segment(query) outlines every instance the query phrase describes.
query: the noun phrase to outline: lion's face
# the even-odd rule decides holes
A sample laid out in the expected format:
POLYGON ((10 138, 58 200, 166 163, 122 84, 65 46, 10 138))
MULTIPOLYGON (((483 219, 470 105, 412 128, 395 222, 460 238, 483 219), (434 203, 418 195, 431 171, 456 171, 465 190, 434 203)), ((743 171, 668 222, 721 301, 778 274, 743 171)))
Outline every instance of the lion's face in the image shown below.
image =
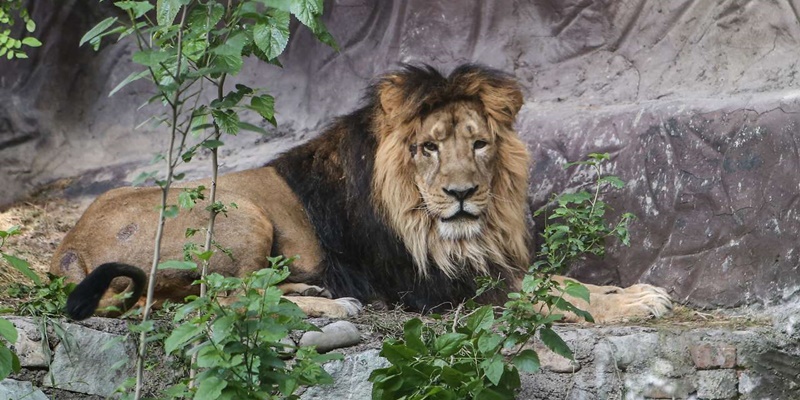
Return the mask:
POLYGON ((473 102, 463 101, 443 106, 425 117, 410 149, 415 170, 415 182, 421 194, 425 209, 434 222, 443 239, 456 240, 473 238, 482 233, 485 218, 491 197, 492 180, 497 151, 494 137, 479 105, 473 102))

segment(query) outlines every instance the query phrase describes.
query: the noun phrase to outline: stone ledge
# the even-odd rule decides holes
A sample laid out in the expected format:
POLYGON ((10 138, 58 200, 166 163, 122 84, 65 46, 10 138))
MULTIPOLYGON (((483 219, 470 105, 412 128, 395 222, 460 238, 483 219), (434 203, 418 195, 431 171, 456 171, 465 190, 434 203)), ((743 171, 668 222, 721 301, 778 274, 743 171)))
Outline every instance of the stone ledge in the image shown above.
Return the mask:
MULTIPOLYGON (((659 399, 783 399, 800 398, 800 343, 771 327, 715 328, 668 326, 648 327, 626 326, 595 327, 562 325, 555 328, 575 352, 575 362, 550 355, 537 344, 533 347, 541 353, 542 369, 539 373, 523 375, 520 399, 646 398, 659 399)), ((68 352, 61 341, 53 341, 53 360, 45 368, 34 362, 0 386, 0 400, 5 392, 15 388, 38 397, 41 386, 54 399, 95 399, 110 395, 119 383, 126 378, 129 367, 115 370, 109 367, 125 357, 133 357, 133 342, 118 340, 125 331, 125 322, 111 319, 93 318, 81 324, 61 322, 77 344, 76 350, 68 352), (120 341, 107 346, 109 350, 99 351, 108 341, 120 341)), ((359 325, 363 341, 355 347, 337 350, 345 354, 345 360, 328 363, 325 367, 334 377, 335 383, 330 386, 309 388, 301 395, 302 399, 368 399, 372 390, 367 378, 373 369, 387 366, 386 360, 379 356, 381 334, 371 332, 371 326, 359 325)), ((161 365, 148 372, 155 377, 149 390, 156 391, 179 377, 180 372, 170 366, 171 358, 165 358, 161 365)), ((12 317, 12 321, 25 339, 37 344, 37 331, 29 329, 36 323, 27 318, 12 317)))

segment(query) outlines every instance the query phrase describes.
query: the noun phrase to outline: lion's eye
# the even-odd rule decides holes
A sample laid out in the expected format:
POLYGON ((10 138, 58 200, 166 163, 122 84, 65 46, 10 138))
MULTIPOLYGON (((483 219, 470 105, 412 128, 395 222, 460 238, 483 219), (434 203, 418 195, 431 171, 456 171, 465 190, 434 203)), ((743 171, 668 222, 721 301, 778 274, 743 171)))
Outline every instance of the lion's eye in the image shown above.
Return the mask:
POLYGON ((426 142, 422 144, 424 149, 425 150, 429 152, 435 152, 438 150, 438 146, 435 143, 431 142, 426 142))
POLYGON ((488 142, 482 140, 478 140, 474 142, 473 147, 476 150, 481 149, 487 146, 488 144, 488 142))

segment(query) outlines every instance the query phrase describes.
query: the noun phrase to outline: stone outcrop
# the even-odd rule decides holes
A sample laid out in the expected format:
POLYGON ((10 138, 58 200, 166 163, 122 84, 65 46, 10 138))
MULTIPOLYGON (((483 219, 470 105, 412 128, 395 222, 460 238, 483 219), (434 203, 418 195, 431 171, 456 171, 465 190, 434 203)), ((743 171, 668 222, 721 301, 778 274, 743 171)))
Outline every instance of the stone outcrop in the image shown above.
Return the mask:
MULTIPOLYGON (((587 262, 573 273, 592 282, 629 284, 640 280, 669 288, 678 300, 707 308, 790 301, 798 297, 800 256, 795 248, 800 239, 800 215, 795 211, 800 185, 800 159, 796 134, 800 113, 797 45, 800 35, 797 4, 789 1, 760 2, 676 0, 519 1, 501 0, 483 2, 340 0, 326 2, 326 22, 342 49, 338 54, 318 43, 303 28, 293 25, 293 38, 283 59, 284 69, 248 61, 238 82, 268 88, 277 99, 277 117, 281 127, 266 138, 246 134, 225 138, 222 171, 258 166, 286 148, 314 136, 329 118, 353 109, 369 79, 404 62, 425 62, 447 70, 462 62, 479 62, 514 73, 524 86, 526 101, 517 126, 532 151, 531 208, 543 207, 552 193, 580 188, 592 178, 586 171, 561 165, 592 152, 610 152, 614 158, 608 170, 631 183, 623 192, 607 197, 618 212, 631 211, 639 217, 632 227, 632 247, 612 246, 607 260, 587 262)), ((109 99, 106 94, 133 70, 131 42, 103 46, 99 52, 76 47, 80 35, 114 9, 108 3, 31 1, 43 48, 31 51, 30 60, 0 61, 0 203, 9 203, 37 186, 60 178, 75 177, 64 193, 93 195, 131 180, 163 145, 164 136, 151 126, 133 130, 155 109, 136 110, 150 95, 144 82, 137 82, 109 99)), ((202 163, 192 163, 187 171, 190 178, 209 174, 202 163)))

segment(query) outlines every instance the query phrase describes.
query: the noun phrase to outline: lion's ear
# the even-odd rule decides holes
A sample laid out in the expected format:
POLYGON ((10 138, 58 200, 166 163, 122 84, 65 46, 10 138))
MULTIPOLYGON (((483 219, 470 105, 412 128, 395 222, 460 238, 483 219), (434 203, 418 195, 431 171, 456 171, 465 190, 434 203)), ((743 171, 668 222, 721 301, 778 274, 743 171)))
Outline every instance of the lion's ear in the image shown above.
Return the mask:
POLYGON ((397 74, 391 74, 383 77, 377 85, 377 94, 380 107, 389 119, 394 119, 403 110, 407 95, 403 89, 403 77, 397 74))
POLYGON ((454 86, 460 88, 466 95, 478 97, 490 117, 505 125, 512 125, 523 103, 523 96, 520 86, 513 77, 502 72, 474 65, 465 65, 454 71, 452 78, 454 82, 454 86))
POLYGON ((516 81, 512 79, 505 78, 497 80, 490 80, 487 85, 480 93, 480 99, 487 113, 493 118, 502 124, 512 126, 523 103, 523 95, 516 81))

